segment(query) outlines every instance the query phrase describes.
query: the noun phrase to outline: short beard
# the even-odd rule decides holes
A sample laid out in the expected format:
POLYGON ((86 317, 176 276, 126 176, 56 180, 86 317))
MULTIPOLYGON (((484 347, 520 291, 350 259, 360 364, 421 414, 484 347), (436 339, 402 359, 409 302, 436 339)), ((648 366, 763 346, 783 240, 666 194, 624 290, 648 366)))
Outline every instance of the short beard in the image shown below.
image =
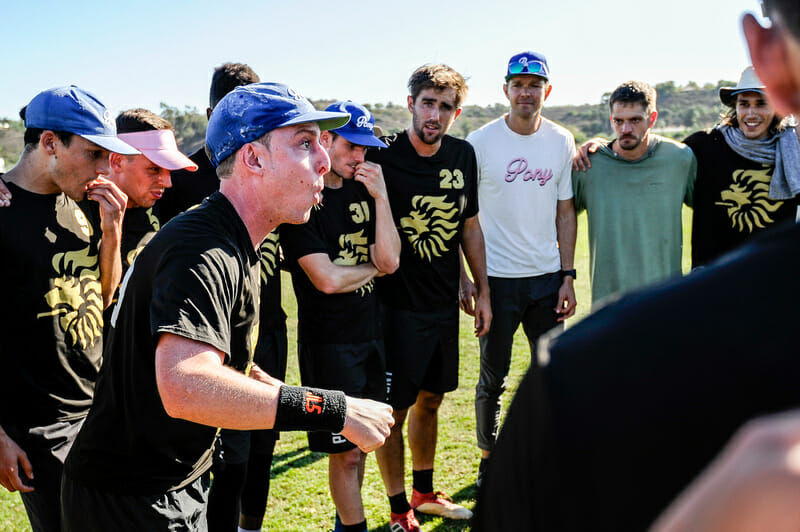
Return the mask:
POLYGON ((416 122, 414 125, 414 129, 417 136, 424 144, 430 145, 434 145, 441 141, 446 132, 441 129, 438 134, 434 136, 432 140, 428 140, 426 137, 422 127, 417 127, 416 122))

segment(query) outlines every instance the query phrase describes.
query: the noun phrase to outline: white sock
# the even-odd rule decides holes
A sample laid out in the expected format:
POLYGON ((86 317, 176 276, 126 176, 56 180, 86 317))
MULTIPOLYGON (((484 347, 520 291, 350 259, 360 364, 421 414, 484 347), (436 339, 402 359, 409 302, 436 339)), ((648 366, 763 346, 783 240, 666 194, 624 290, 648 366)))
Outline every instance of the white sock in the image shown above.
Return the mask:
POLYGON ((260 532, 261 530, 261 528, 252 530, 248 529, 245 529, 241 527, 237 527, 237 532, 260 532))

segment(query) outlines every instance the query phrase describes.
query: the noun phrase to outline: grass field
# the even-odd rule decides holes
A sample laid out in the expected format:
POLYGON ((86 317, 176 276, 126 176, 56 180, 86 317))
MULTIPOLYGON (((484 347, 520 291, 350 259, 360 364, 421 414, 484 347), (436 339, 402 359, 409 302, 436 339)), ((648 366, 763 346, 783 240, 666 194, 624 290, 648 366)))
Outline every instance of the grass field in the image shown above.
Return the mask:
MULTIPOLYGON (((305 435, 300 433, 284 433, 277 445, 272 470, 271 491, 263 530, 280 531, 302 531, 329 530, 333 528, 335 510, 328 491, 327 474, 327 458, 322 454, 308 452, 305 435)), ((475 444, 474 389, 478 377, 479 359, 477 340, 471 335, 472 325, 468 317, 462 314, 460 341, 461 356, 459 389, 447 395, 440 412, 439 435, 434 482, 435 488, 446 492, 457 502, 471 508, 475 503, 476 492, 474 484, 480 454, 475 444)), ((370 530, 388 531, 389 508, 374 455, 367 458, 367 468, 362 494, 370 530)), ((576 253, 578 314, 567 323, 572 326, 588 313, 590 299, 588 273, 589 269, 586 218, 585 213, 579 217, 578 243, 576 253)), ((30 530, 22 503, 17 494, 10 494, 0 487, 0 532, 13 532, 30 530)), ((296 309, 288 275, 284 280, 284 307, 289 317, 288 323, 290 355, 287 383, 299 384, 295 351, 296 309)), ((510 399, 529 363, 527 341, 519 330, 514 341, 514 353, 506 399, 510 399)), ((439 532, 469 530, 467 523, 421 516, 422 530, 439 532)), ((683 209, 684 242, 689 242, 688 228, 691 224, 691 210, 683 209)), ((410 495, 410 454, 406 451, 407 489, 410 495)), ((684 248, 683 271, 689 271, 688 244, 684 248)))

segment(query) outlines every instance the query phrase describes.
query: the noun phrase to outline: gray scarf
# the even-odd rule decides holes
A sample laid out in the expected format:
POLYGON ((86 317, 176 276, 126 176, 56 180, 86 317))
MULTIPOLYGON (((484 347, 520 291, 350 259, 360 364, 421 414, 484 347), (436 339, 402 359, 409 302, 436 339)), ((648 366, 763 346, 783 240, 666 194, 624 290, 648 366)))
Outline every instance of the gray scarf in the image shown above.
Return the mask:
POLYGON ((763 139, 753 140, 747 139, 740 129, 724 125, 716 126, 722 133, 727 143, 732 150, 748 160, 775 167, 770 184, 769 197, 776 200, 784 200, 791 199, 800 193, 800 141, 794 127, 788 127, 782 132, 763 139))

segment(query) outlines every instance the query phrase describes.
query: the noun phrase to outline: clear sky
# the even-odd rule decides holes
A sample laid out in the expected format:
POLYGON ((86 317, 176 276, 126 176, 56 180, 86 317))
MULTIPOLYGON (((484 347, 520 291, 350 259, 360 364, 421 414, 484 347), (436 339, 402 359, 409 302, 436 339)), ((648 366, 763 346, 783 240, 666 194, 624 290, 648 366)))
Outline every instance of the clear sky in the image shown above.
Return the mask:
POLYGON ((73 83, 94 92, 116 111, 139 106, 158 111, 160 101, 176 107, 206 108, 212 68, 226 61, 246 62, 265 80, 286 82, 311 99, 351 99, 361 103, 405 103, 407 76, 425 62, 446 62, 469 78, 470 92, 466 103, 482 105, 504 101, 502 85, 507 59, 527 48, 547 55, 554 87, 548 105, 598 103, 602 95, 627 79, 705 83, 725 79, 736 80, 749 61, 738 20, 744 11, 759 11, 758 0, 664 0, 656 1, 541 0, 277 1, 138 0, 123 3, 80 0, 31 2, 0 0, 3 49, 0 77, 0 117, 17 117, 18 110, 42 89, 73 83))

